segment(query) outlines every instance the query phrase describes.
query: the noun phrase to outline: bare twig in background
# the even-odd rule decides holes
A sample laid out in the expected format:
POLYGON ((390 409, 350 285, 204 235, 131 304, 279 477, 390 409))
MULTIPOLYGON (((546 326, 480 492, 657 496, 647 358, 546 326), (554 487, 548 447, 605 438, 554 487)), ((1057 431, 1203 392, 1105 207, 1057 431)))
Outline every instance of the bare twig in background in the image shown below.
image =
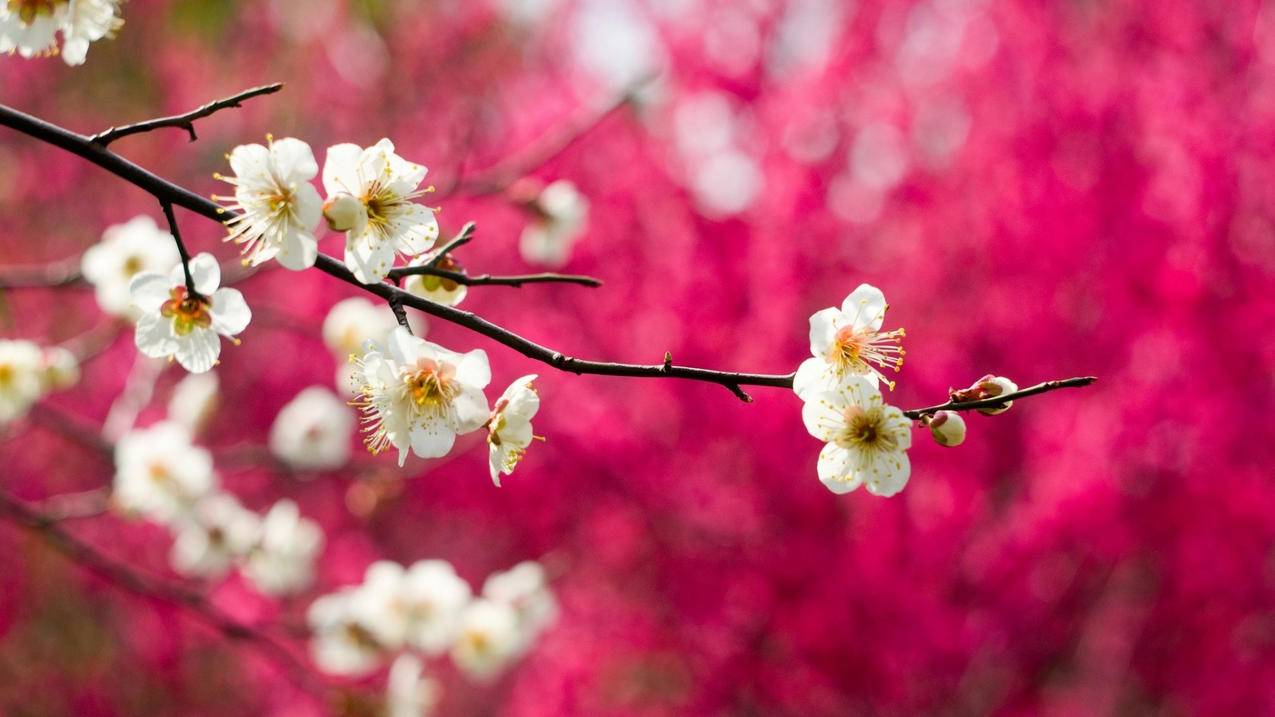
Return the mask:
POLYGON ((211 102, 184 114, 153 119, 119 127, 113 127, 91 136, 90 141, 104 147, 123 137, 167 127, 180 128, 188 132, 191 141, 195 141, 197 137, 193 121, 207 117, 223 109, 240 107, 243 101, 255 97, 274 93, 282 89, 283 83, 272 84, 249 89, 229 97, 211 102))
POLYGON ((602 281, 591 276, 543 273, 520 275, 495 276, 488 274, 471 276, 466 273, 437 268, 432 266, 418 266, 416 267, 399 267, 390 271, 389 278, 396 282, 405 276, 418 275, 435 276, 468 286, 503 286, 520 287, 525 284, 538 283, 564 283, 581 285, 595 288, 602 286, 602 281))
POLYGON ((72 535, 53 518, 34 509, 5 490, 0 489, 0 517, 35 534, 51 547, 75 563, 105 579, 109 583, 136 595, 182 607, 229 639, 251 645, 276 664, 295 685, 318 697, 323 697, 326 692, 322 682, 286 647, 260 629, 238 622, 207 601, 204 596, 183 586, 138 572, 124 562, 109 557, 72 535))
POLYGON ((0 289, 48 288, 69 286, 83 283, 80 269, 81 261, 79 256, 39 265, 13 266, 0 268, 0 289))

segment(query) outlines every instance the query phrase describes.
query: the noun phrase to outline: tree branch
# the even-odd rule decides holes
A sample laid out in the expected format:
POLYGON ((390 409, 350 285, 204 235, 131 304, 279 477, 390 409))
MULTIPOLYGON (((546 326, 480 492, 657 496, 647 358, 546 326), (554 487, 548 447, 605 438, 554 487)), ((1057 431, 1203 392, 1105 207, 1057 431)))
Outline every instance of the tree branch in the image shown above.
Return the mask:
POLYGON ((53 288, 69 286, 82 283, 81 258, 77 256, 40 265, 13 266, 0 269, 0 289, 53 288))
MULTIPOLYGON (((474 222, 470 221, 463 225, 460 231, 450 240, 434 253, 425 266, 430 267, 435 267, 449 254, 456 249, 473 240, 476 226, 474 222)), ((391 278, 395 272, 391 269, 391 278)))
POLYGON ((565 283, 581 285, 595 288, 602 286, 602 281, 596 278, 582 275, 571 275, 552 273, 543 273, 520 275, 497 276, 486 274, 471 276, 465 273, 425 265, 412 267, 399 267, 390 271, 389 278, 396 283, 405 276, 420 275, 436 276, 467 286, 503 286, 520 287, 525 284, 538 283, 565 283))
POLYGON ((148 120, 120 127, 111 127, 90 137, 89 141, 104 147, 121 138, 129 135, 147 132, 166 127, 181 128, 188 132, 191 142, 197 140, 194 124, 195 120, 206 118, 223 109, 240 107, 243 101, 255 97, 274 93, 282 89, 283 83, 272 84, 249 89, 229 97, 211 102, 184 114, 148 120))
POLYGON ((910 419, 917 420, 923 416, 945 410, 954 411, 964 411, 1000 407, 1008 402, 1064 388, 1074 388, 1088 386, 1098 379, 1093 376, 1088 376, 1046 381, 1012 393, 974 401, 961 402, 950 400, 945 403, 923 408, 906 410, 902 413, 910 419))
POLYGON ((196 288, 189 266, 191 257, 181 237, 178 225, 175 218, 171 202, 165 200, 161 198, 160 203, 164 214, 169 225, 170 231, 179 252, 188 297, 197 299, 200 295, 196 288))
POLYGON ((125 563, 106 556, 68 532, 52 518, 32 508, 6 491, 0 489, 0 516, 38 536, 51 547, 73 562, 96 574, 115 586, 139 596, 154 599, 184 608, 227 638, 249 644, 277 664, 295 685, 322 699, 326 691, 322 684, 293 653, 269 635, 254 627, 238 622, 208 602, 204 596, 183 586, 137 572, 125 563))

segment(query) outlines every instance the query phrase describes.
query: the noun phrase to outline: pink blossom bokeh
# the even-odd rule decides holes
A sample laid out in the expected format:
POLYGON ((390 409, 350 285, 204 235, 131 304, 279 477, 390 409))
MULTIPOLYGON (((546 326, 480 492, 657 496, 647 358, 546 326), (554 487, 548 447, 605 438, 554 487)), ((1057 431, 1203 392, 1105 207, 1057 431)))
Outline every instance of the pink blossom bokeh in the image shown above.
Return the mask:
MULTIPOLYGON (((256 314, 239 347, 222 352, 223 405, 201 442, 213 450, 224 485, 256 510, 289 496, 327 532, 316 589, 292 602, 264 600, 237 578, 200 588, 235 618, 288 633, 315 594, 357 581, 373 559, 447 558, 472 583, 527 558, 549 567, 562 613, 534 650, 492 686, 445 674, 442 714, 559 715, 1132 714, 1270 714, 1275 707, 1275 436, 1270 429, 1275 347, 1275 4, 1187 2, 573 0, 482 2, 128 2, 119 37, 93 45, 84 68, 0 56, 0 101, 81 132, 188 109, 253 85, 284 80, 285 90, 200 122, 195 144, 178 129, 121 139, 113 149, 201 195, 225 191, 211 176, 235 144, 296 135, 316 147, 389 138, 442 189, 497 164, 596 110, 639 75, 658 73, 635 107, 613 113, 531 174, 572 180, 593 203, 588 229, 564 270, 601 277, 605 287, 473 288, 462 307, 572 356, 655 364, 668 350, 679 364, 786 374, 808 354, 807 317, 866 281, 883 289, 891 304, 888 326, 906 326, 908 361, 889 400, 906 408, 931 404, 988 371, 1027 385, 1049 378, 1096 374, 1095 386, 1026 399, 998 418, 971 416, 965 445, 942 449, 917 431, 910 485, 894 499, 828 493, 814 475, 819 443, 804 430, 792 392, 756 387, 747 405, 717 385, 562 374, 459 327, 431 320, 427 336, 455 350, 486 349, 498 389, 520 375, 538 372, 543 405, 535 431, 548 437, 498 489, 490 485, 480 433, 443 461, 356 456, 360 471, 296 477, 250 461, 280 407, 308 385, 332 385, 336 364, 318 335, 325 311, 357 290, 316 272, 265 271, 240 285, 256 314)), ((0 527, 0 705, 6 714, 354 714, 384 681, 333 682, 346 697, 323 703, 294 688, 267 658, 212 631, 182 608, 134 597, 66 561, 31 533, 0 527)), ((160 210, 149 196, 74 157, 0 130, 0 254, 5 265, 55 261, 80 254, 108 225, 160 210)), ((3 487, 31 501, 110 484, 110 460, 35 423, 17 423, 0 435, 3 487)), ((516 242, 527 217, 502 196, 459 193, 438 199, 445 234, 474 219, 479 233, 459 256, 473 272, 526 273, 516 242)), ((2 335, 63 342, 105 321, 85 288, 4 292, 2 335)), ((122 388, 136 353, 127 331, 85 367, 80 385, 45 402, 97 427, 122 388)), ((158 527, 105 516, 71 522, 73 533, 134 567, 168 577, 168 535, 158 527)), ((193 250, 234 256, 215 223, 178 212, 193 250)), ((140 422, 156 421, 181 369, 168 368, 140 422)))

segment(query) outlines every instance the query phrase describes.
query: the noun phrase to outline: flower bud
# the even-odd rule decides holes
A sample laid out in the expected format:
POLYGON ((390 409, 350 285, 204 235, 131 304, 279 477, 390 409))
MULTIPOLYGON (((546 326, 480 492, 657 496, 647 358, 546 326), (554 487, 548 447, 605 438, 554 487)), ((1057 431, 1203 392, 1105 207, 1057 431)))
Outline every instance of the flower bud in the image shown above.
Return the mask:
POLYGON ((350 194, 344 193, 338 193, 328 198, 323 205, 323 214, 330 229, 339 232, 346 232, 358 228, 361 220, 366 220, 366 210, 361 201, 350 194))
POLYGON ((48 389, 61 390, 73 387, 79 380, 80 374, 79 362, 73 353, 66 348, 54 346, 45 348, 43 353, 44 373, 41 381, 48 389))
POLYGON ((966 434, 966 423, 958 413, 951 411, 939 411, 932 416, 928 425, 935 441, 942 446, 951 447, 959 445, 964 442, 966 434))
MULTIPOLYGON (((979 392, 979 398, 990 398, 1011 393, 1018 391, 1018 386, 1012 381, 1004 377, 988 375, 975 384, 979 392)), ((1011 407, 1013 402, 1009 401, 1001 406, 976 409, 985 415, 995 415, 1005 412, 1011 407)))

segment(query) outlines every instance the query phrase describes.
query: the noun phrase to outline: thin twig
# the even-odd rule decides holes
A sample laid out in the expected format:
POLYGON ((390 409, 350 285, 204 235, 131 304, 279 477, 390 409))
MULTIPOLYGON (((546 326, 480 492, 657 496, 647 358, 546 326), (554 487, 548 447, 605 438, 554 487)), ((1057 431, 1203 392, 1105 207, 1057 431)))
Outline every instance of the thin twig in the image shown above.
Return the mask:
MULTIPOLYGON (((429 267, 435 267, 450 253, 461 246, 470 242, 474 237, 476 226, 474 222, 471 221, 466 223, 456 235, 439 249, 433 255, 430 259, 424 266, 429 267)), ((398 281, 394 274, 394 270, 391 270, 390 275, 393 280, 398 281)))
POLYGON ((269 635, 254 627, 238 622, 207 601, 204 596, 183 586, 137 572, 125 563, 109 557, 69 533, 51 517, 32 508, 6 491, 0 489, 0 516, 37 535, 51 547, 75 563, 103 578, 113 585, 139 596, 158 600, 184 608, 229 639, 249 643, 281 667, 285 675, 299 687, 318 697, 324 696, 325 690, 322 684, 291 651, 269 635))
POLYGON ((148 120, 116 128, 112 127, 89 138, 90 141, 104 147, 125 136, 147 132, 166 127, 182 128, 188 132, 192 142, 198 139, 193 125, 195 120, 205 118, 223 109, 240 107, 242 101, 255 97, 274 93, 282 89, 284 83, 275 83, 246 90, 229 97, 211 102, 184 114, 148 120))
POLYGON ((179 253, 184 276, 188 299, 198 299, 200 295, 196 288, 189 266, 191 258, 187 249, 181 237, 178 225, 173 212, 172 203, 161 198, 160 203, 179 253))
POLYGON ((392 311, 399 325, 405 329, 409 334, 413 333, 407 316, 400 299, 396 296, 390 296, 387 300, 392 311))
POLYGON ((53 495, 31 507, 53 521, 60 521, 97 517, 108 512, 110 505, 110 488, 100 487, 77 492, 53 495))
POLYGON ((498 276, 487 274, 471 276, 464 273, 425 265, 401 267, 390 270, 389 278, 397 283, 403 276, 424 275, 440 277, 467 286, 503 286, 520 287, 525 284, 538 283, 566 283, 594 287, 602 286, 602 281, 591 276, 550 273, 498 276))
POLYGON ((1087 376, 1047 381, 1012 393, 979 400, 962 402, 949 400, 945 403, 923 408, 905 410, 902 414, 911 419, 916 420, 927 414, 933 414, 939 411, 967 411, 980 409, 1001 407, 1007 402, 1064 388, 1072 388, 1088 386, 1098 379, 1093 376, 1087 376))

